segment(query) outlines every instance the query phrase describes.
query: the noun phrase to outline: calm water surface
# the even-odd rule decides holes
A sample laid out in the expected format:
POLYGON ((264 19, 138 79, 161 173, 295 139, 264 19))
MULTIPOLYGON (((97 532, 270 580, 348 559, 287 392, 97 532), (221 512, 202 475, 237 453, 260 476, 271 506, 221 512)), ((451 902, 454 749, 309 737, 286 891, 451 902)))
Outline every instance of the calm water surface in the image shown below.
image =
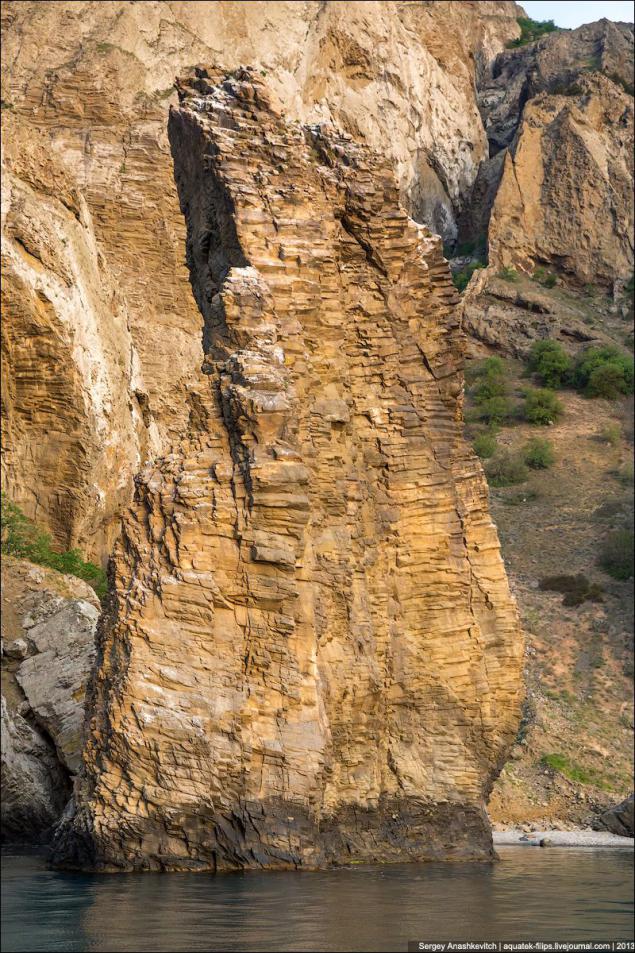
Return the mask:
POLYGON ((326 872, 280 872, 233 874, 214 877, 203 874, 85 875, 48 871, 40 856, 5 852, 2 861, 2 950, 6 953, 50 951, 113 951, 155 951, 159 953, 186 951, 403 951, 413 939, 524 940, 617 940, 633 938, 633 852, 625 850, 511 848, 501 848, 498 864, 437 864, 347 868, 326 872))

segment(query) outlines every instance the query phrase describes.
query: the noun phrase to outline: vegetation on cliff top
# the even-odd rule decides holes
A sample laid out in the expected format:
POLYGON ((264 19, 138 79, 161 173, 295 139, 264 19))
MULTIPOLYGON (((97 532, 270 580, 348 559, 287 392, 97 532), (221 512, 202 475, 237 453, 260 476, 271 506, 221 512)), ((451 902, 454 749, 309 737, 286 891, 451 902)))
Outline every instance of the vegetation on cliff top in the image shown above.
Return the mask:
POLYGON ((508 43, 506 47, 510 49, 521 47, 541 38, 543 36, 558 30, 553 20, 541 21, 537 21, 527 17, 518 17, 517 22, 521 31, 520 37, 508 43))
POLYGON ((91 562, 84 560, 79 550, 73 549, 63 552, 59 552, 53 549, 50 534, 43 531, 27 518, 20 508, 3 493, 0 499, 1 553, 25 559, 60 572, 76 576, 86 582, 93 588, 100 599, 105 595, 107 588, 107 578, 103 569, 91 562))

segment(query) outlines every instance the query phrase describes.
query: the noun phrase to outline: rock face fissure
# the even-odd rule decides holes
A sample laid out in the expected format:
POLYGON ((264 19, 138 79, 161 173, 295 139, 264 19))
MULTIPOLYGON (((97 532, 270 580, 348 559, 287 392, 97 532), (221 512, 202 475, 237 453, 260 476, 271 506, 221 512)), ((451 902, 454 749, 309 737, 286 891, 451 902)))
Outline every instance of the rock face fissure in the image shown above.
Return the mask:
POLYGON ((201 68, 179 83, 180 106, 171 110, 169 132, 180 202, 187 222, 187 257, 194 294, 204 319, 204 375, 187 437, 141 473, 114 557, 114 610, 102 632, 89 712, 89 735, 73 811, 57 832, 56 863, 110 869, 224 869, 248 866, 315 866, 348 861, 492 857, 484 800, 516 731, 521 693, 522 640, 490 516, 483 472, 461 434, 462 341, 452 284, 439 240, 403 212, 389 163, 330 127, 287 122, 255 72, 239 69, 217 83, 201 68))

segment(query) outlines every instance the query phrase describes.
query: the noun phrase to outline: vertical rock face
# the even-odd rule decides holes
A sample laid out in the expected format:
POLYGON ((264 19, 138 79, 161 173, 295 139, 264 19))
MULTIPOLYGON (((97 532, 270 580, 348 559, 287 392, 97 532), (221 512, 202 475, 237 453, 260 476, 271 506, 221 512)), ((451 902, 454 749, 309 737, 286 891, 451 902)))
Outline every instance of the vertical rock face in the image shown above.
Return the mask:
POLYGON ((522 642, 487 504, 486 486, 479 464, 461 437, 462 343, 452 287, 439 240, 407 217, 388 163, 329 127, 287 123, 255 73, 238 70, 217 85, 200 69, 183 81, 169 127, 178 193, 187 224, 187 255, 193 292, 204 320, 204 372, 189 433, 171 453, 144 469, 115 554, 115 592, 101 640, 90 711, 90 731, 74 813, 57 835, 56 862, 72 866, 161 869, 309 865, 351 860, 490 856, 491 842, 483 803, 516 729, 521 687, 522 642))
POLYGON ((166 452, 181 438, 198 412, 196 389, 200 359, 200 315, 190 294, 183 256, 184 228, 174 184, 166 126, 175 75, 199 61, 229 69, 246 62, 263 71, 292 117, 311 122, 329 120, 391 158, 409 208, 418 219, 451 236, 459 209, 488 147, 476 102, 474 79, 518 32, 514 2, 294 2, 237 2, 218 0, 172 4, 149 0, 143 3, 23 2, 2 4, 2 132, 6 173, 3 177, 3 433, 3 489, 63 547, 78 546, 90 558, 106 559, 118 530, 120 514, 132 497, 134 477, 143 463, 166 452))
POLYGON ((492 157, 481 165, 470 202, 464 214, 464 231, 473 237, 488 234, 489 260, 495 267, 514 267, 530 272, 539 264, 552 267, 574 284, 593 283, 613 291, 614 282, 630 278, 633 267, 633 26, 602 20, 571 31, 557 31, 526 47, 501 53, 494 62, 492 76, 483 80, 478 97, 492 157))

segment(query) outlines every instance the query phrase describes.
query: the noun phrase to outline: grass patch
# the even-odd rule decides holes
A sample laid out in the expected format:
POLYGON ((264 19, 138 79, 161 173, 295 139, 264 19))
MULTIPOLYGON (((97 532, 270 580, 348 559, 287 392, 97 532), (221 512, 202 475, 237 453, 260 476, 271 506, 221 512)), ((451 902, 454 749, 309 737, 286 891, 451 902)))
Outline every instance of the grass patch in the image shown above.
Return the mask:
POLYGON ((565 756, 558 753, 545 754, 541 759, 541 763, 552 770, 562 774, 570 780, 584 784, 588 784, 593 783, 593 776, 597 772, 588 771, 580 766, 572 762, 565 756))
POLYGON ((539 498, 540 494, 535 489, 527 489, 522 491, 518 491, 505 496, 501 501, 506 505, 513 506, 517 506, 532 502, 539 498))
POLYGON ((107 577, 103 569, 91 562, 85 561, 77 549, 60 552, 53 549, 50 535, 36 527, 34 523, 26 517, 18 506, 2 494, 1 499, 1 553, 28 560, 63 573, 73 575, 85 581, 93 588, 100 599, 107 593, 107 577))
POLYGON ((497 277, 509 282, 516 283, 519 277, 518 273, 515 268, 509 267, 504 267, 497 273, 497 277))
POLYGON ((634 486, 635 478, 633 463, 629 461, 618 468, 610 471, 610 475, 620 482, 623 486, 634 486))
POLYGON ((625 581, 633 577, 634 571, 634 534, 632 529, 624 528, 611 533, 606 539, 602 545, 598 559, 599 564, 607 574, 620 581, 625 581))
POLYGON ((622 780, 619 776, 615 775, 608 777, 593 768, 586 768, 572 761, 561 753, 549 753, 542 756, 540 763, 551 770, 560 774, 574 782, 586 785, 591 785, 604 790, 612 790, 621 786, 622 780))
POLYGON ((541 266, 537 266, 532 275, 532 279, 544 287, 550 289, 554 287, 557 283, 557 276, 553 273, 541 266))
POLYGON ((620 442, 622 435, 621 427, 617 424, 607 424, 598 432, 597 439, 601 442, 605 443, 611 446, 617 446, 620 442))

